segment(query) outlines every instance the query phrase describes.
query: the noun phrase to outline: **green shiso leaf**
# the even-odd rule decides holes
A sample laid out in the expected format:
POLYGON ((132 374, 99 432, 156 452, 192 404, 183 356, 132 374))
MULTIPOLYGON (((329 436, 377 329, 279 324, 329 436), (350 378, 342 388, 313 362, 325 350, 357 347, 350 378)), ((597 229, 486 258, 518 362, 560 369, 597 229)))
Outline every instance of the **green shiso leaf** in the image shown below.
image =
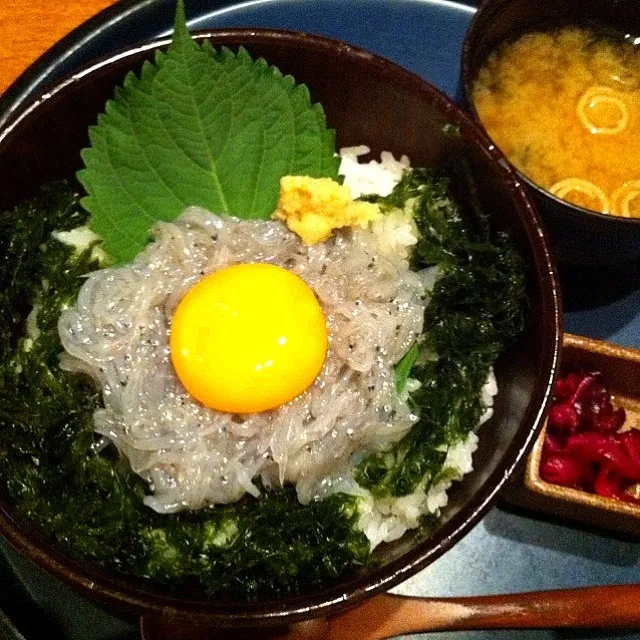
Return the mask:
POLYGON ((187 29, 182 1, 178 3, 173 40, 166 53, 158 51, 153 64, 145 62, 139 78, 131 72, 90 131, 90 146, 81 153, 86 167, 77 174, 88 195, 81 202, 91 214, 91 228, 103 238, 103 247, 116 263, 129 262, 147 243, 152 225, 158 220, 171 221, 188 205, 200 205, 216 213, 248 218, 269 218, 277 204, 280 177, 290 174, 337 178, 334 131, 328 129, 321 105, 311 103, 308 89, 261 60, 253 60, 244 48, 234 54, 227 49, 215 50, 209 43, 199 44, 192 39, 187 29))

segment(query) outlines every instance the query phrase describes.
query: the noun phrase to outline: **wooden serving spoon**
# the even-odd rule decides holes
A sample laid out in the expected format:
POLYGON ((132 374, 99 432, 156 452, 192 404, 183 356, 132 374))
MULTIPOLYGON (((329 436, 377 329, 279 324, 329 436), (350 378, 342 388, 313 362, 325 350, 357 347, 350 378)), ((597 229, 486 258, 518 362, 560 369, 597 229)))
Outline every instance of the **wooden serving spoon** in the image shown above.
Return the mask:
POLYGON ((640 585, 614 585, 500 595, 451 598, 415 598, 386 594, 373 597, 359 606, 330 618, 313 620, 278 629, 215 629, 205 624, 183 619, 155 617, 142 617, 140 626, 143 640, 213 640, 250 638, 257 640, 382 640, 398 635, 430 631, 484 629, 525 628, 640 628, 640 585))

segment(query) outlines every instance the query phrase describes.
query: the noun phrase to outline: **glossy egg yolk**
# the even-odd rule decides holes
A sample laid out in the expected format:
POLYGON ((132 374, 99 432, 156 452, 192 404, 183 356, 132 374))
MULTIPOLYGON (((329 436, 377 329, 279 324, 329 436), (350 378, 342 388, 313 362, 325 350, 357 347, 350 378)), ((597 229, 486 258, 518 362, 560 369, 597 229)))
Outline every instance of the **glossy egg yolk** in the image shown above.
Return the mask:
POLYGON ((222 412, 251 413, 273 409, 297 397, 313 383, 321 370, 326 357, 328 338, 325 318, 314 292, 299 276, 283 268, 271 264, 245 263, 224 268, 204 278, 190 289, 179 303, 172 319, 170 341, 171 359, 178 377, 192 397, 209 407, 222 412))

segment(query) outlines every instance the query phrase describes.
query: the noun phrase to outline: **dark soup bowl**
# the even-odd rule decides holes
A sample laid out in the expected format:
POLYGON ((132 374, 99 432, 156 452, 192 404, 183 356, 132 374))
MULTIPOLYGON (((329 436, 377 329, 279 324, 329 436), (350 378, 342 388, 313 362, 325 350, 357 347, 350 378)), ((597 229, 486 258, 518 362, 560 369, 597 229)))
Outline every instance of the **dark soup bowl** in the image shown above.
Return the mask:
MULTIPOLYGON (((473 471, 451 489, 450 499, 437 526, 429 532, 423 529, 411 530, 400 539, 375 548, 374 562, 307 593, 276 597, 267 593, 249 601, 222 595, 210 598, 191 588, 172 592, 148 579, 137 579, 78 560, 70 550, 19 514, 16 503, 4 488, 0 494, 0 532, 24 555, 90 597, 127 612, 142 615, 201 620, 203 624, 224 627, 276 626, 333 614, 397 584, 423 568, 461 539, 484 515, 540 430, 555 378, 561 339, 561 305, 555 271, 539 219, 515 172, 477 124, 443 94, 418 77, 388 61, 360 49, 319 37, 284 31, 230 29, 197 34, 197 40, 209 39, 215 47, 244 48, 307 85, 313 101, 323 104, 329 126, 336 130, 337 146, 368 144, 375 155, 387 149, 397 155, 406 153, 414 166, 442 166, 456 159, 464 161, 467 179, 450 183, 462 210, 482 208, 492 232, 506 232, 521 256, 525 270, 526 304, 524 330, 500 357, 495 368, 499 390, 491 420, 482 427, 473 471)), ((0 131, 0 172, 4 184, 0 197, 2 211, 10 210, 48 181, 64 178, 72 180, 81 165, 80 152, 88 143, 88 130, 129 70, 139 71, 157 47, 167 46, 167 40, 142 45, 98 62, 58 84, 0 131)), ((16 319, 14 331, 23 331, 24 317, 16 319)))
MULTIPOLYGON (((520 179, 528 186, 548 233, 552 250, 559 265, 566 306, 587 306, 612 299, 638 286, 640 279, 635 277, 640 261, 640 218, 600 213, 564 200, 538 185, 522 171, 518 171, 520 179)), ((640 34, 640 14, 635 0, 541 0, 534 2, 523 0, 485 0, 480 6, 467 32, 463 47, 461 70, 464 99, 477 123, 484 126, 473 97, 478 78, 490 55, 528 32, 551 30, 567 26, 587 27, 606 37, 624 39, 628 47, 637 46, 634 38, 640 34)), ((531 93, 523 98, 522 113, 532 114, 537 106, 531 93)), ((638 162, 629 164, 626 181, 635 181, 640 175, 638 162)), ((549 130, 536 153, 545 153, 549 142, 556 140, 555 131, 549 130)), ((594 151, 594 163, 603 162, 603 155, 594 151)), ((500 119, 496 108, 489 129, 500 119)), ((560 71, 551 63, 552 73, 566 73, 565 67, 560 71)), ((560 59, 550 49, 548 60, 560 59)), ((549 78, 547 86, 554 86, 555 78, 549 78)), ((515 149, 518 141, 513 139, 508 143, 515 149)), ((615 200, 613 193, 604 195, 611 201, 615 200)), ((509 88, 510 95, 517 95, 517 90, 509 88)), ((599 140, 614 137, 602 135, 599 140)), ((556 113, 565 113, 558 107, 556 113)), ((555 160, 547 159, 551 166, 555 160)), ((519 163, 526 162, 522 156, 519 163)), ((503 115, 508 112, 502 107, 503 115)))

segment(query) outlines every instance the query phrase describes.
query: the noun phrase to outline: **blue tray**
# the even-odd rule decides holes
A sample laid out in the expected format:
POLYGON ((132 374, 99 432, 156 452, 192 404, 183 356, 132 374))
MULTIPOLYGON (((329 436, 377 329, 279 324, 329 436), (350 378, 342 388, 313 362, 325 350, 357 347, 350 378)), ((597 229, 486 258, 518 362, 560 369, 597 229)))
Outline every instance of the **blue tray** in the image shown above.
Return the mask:
MULTIPOLYGON (((634 583, 640 576, 640 544, 519 512, 501 506, 493 509, 473 531, 442 558, 395 590, 399 593, 430 596, 448 596, 502 593, 616 583, 634 583)), ((438 0, 256 0, 244 1, 188 0, 191 28, 241 26, 290 28, 320 34, 358 45, 391 59, 422 76, 452 96, 459 97, 459 62, 464 34, 475 10, 473 2, 438 0)), ((17 625, 27 637, 39 638, 42 620, 48 621, 48 637, 72 640, 139 639, 136 621, 110 614, 75 594, 64 585, 21 559, 5 544, 0 544, 0 584, 9 586, 0 593, 0 606, 9 609, 17 625)), ((86 62, 137 42, 170 33, 175 0, 122 0, 60 42, 28 71, 0 100, 0 124, 29 99, 45 90, 47 86, 86 62)), ((640 347, 640 289, 603 307, 566 314, 566 331, 609 340, 627 346, 640 347)), ((557 638, 632 638, 640 640, 640 632, 609 634, 596 631, 537 631, 474 632, 433 634, 440 639, 499 640, 503 638, 539 640, 557 638)))

